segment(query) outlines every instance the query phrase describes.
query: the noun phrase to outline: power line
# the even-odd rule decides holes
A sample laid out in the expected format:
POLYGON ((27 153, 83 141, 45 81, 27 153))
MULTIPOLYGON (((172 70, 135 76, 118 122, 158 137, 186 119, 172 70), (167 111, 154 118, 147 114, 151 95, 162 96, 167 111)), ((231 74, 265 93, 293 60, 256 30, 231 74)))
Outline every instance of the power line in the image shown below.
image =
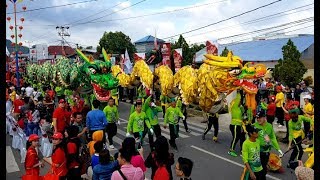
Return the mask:
MULTIPOLYGON (((71 3, 61 5, 51 6, 44 7, 33 9, 22 11, 15 12, 17 13, 21 13, 35 11, 47 9, 54 8, 63 7, 73 5, 85 3, 96 1, 99 1, 97 0, 86 0, 88 1, 84 1, 71 3)), ((13 12, 9 12, 11 13, 5 13, 8 14, 13 14, 13 12)))
POLYGON ((96 13, 83 18, 77 20, 70 23, 64 25, 68 25, 75 24, 77 22, 79 22, 85 19, 92 17, 96 15, 104 12, 112 8, 119 6, 119 5, 124 3, 130 0, 126 0, 126 1, 119 3, 113 6, 106 9, 104 9, 96 13))
POLYGON ((222 22, 227 21, 229 20, 243 15, 246 14, 250 13, 259 9, 261 9, 274 4, 283 1, 281 0, 277 0, 275 1, 274 1, 268 4, 261 6, 258 7, 248 11, 241 13, 237 15, 232 16, 228 18, 218 21, 214 23, 209 24, 198 28, 194 29, 181 33, 174 35, 164 38, 162 39, 170 39, 170 38, 184 34, 185 34, 199 30, 210 26, 218 24, 222 22))
POLYGON ((242 36, 258 32, 263 31, 264 31, 285 26, 292 24, 301 23, 310 22, 314 21, 314 17, 310 17, 302 19, 296 21, 288 22, 290 23, 285 23, 280 25, 267 28, 261 29, 254 31, 238 34, 220 38, 217 40, 220 40, 232 38, 240 36, 242 36))
MULTIPOLYGON (((266 28, 253 31, 249 32, 236 35, 232 35, 235 36, 239 36, 243 34, 252 34, 259 33, 259 32, 273 29, 278 28, 282 26, 286 28, 275 30, 276 31, 266 32, 262 34, 273 33, 279 32, 281 31, 289 28, 294 27, 305 24, 313 21, 311 20, 309 20, 304 22, 301 20, 297 20, 300 21, 300 24, 296 24, 295 25, 296 21, 291 22, 282 24, 283 25, 274 26, 266 28), (294 25, 291 25, 293 26, 287 27, 284 26, 290 25, 290 23, 294 25)), ((234 42, 245 41, 243 40, 248 40, 252 39, 251 36, 250 38, 242 39, 234 42)), ((203 40, 202 42, 197 42, 192 44, 197 44, 205 42, 203 40)), ((222 37, 224 38, 228 38, 232 36, 227 36, 229 37, 222 37)), ((221 37, 220 39, 222 39, 221 37)), ((218 39, 219 41, 219 38, 218 39)))
MULTIPOLYGON (((86 23, 92 23, 107 22, 116 21, 132 19, 140 18, 145 17, 157 15, 170 13, 186 10, 190 9, 197 8, 210 5, 213 4, 219 3, 221 2, 225 2, 228 0, 223 0, 219 1, 208 3, 197 5, 198 6, 193 6, 182 8, 166 11, 157 12, 155 13, 145 14, 137 16, 127 17, 125 18, 111 19, 99 21, 89 22, 86 23)), ((78 23, 81 24, 85 24, 83 23, 78 23)))
POLYGON ((135 3, 127 7, 121 9, 117 11, 115 11, 106 15, 102 16, 99 17, 89 21, 83 23, 79 23, 73 26, 74 27, 82 24, 86 24, 93 21, 106 17, 116 13, 124 10, 137 5, 145 1, 148 1, 146 0, 142 0, 140 1, 135 3))
MULTIPOLYGON (((251 40, 251 38, 247 38, 245 39, 241 39, 241 40, 230 43, 224 44, 220 44, 223 46, 227 46, 225 47, 235 45, 237 44, 246 43, 245 41, 247 40, 251 40)), ((313 25, 310 25, 306 26, 296 29, 289 31, 285 32, 287 33, 294 32, 299 30, 304 29, 315 26, 313 25)), ((268 38, 273 37, 278 35, 279 34, 276 34, 268 36, 268 38)), ((266 33, 262 34, 260 34, 260 36, 262 35, 266 35, 266 33)), ((261 44, 263 45, 256 46, 259 47, 264 45, 266 44, 261 44)), ((242 48, 238 49, 238 50, 242 50, 240 49, 242 48)))
POLYGON ((237 24, 239 25, 234 25, 223 27, 216 29, 201 33, 188 36, 184 37, 187 38, 197 36, 205 34, 222 30, 229 29, 233 27, 238 27, 240 25, 246 25, 251 24, 262 21, 277 17, 279 17, 279 15, 283 16, 291 14, 299 13, 299 12, 315 8, 313 7, 297 11, 294 11, 295 10, 307 7, 312 5, 315 3, 311 3, 311 4, 306 5, 295 8, 285 11, 284 11, 277 13, 266 16, 251 20, 241 23, 237 24), (293 11, 295 12, 288 13, 286 13, 291 11, 293 11), (280 15, 283 14, 285 15, 280 15))

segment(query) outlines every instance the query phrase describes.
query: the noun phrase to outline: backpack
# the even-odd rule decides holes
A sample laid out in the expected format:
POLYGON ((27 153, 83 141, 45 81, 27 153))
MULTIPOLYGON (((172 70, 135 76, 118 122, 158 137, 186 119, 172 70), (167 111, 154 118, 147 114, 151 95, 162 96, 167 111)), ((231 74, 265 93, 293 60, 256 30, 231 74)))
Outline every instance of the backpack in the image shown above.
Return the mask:
POLYGON ((87 172, 88 167, 91 166, 91 158, 88 147, 85 145, 84 145, 81 147, 79 153, 80 151, 79 157, 80 167, 81 175, 86 174, 87 172))

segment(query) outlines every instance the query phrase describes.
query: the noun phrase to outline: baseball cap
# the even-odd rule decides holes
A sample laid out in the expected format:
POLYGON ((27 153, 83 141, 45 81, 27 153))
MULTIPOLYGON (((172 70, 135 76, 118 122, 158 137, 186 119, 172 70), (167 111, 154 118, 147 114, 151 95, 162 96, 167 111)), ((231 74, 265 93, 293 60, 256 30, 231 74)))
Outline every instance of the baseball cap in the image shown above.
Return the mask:
POLYGON ((59 132, 58 133, 54 133, 54 136, 53 134, 52 139, 63 139, 63 135, 59 132))
POLYGON ((142 103, 142 99, 137 99, 136 102, 137 105, 141 105, 142 103))
POLYGON ((39 140, 39 136, 35 134, 31 134, 29 137, 28 141, 31 142, 35 140, 39 140))
POLYGON ((256 113, 256 118, 265 117, 266 117, 266 114, 264 110, 261 110, 256 113))
POLYGON ((311 96, 310 95, 307 95, 303 96, 303 99, 311 99, 311 96))
POLYGON ((300 114, 300 110, 297 108, 289 110, 289 114, 294 114, 292 113, 300 114))
POLYGON ((59 102, 60 103, 64 103, 67 102, 63 99, 60 99, 59 102))
POLYGON ((272 100, 275 100, 275 96, 273 95, 272 95, 268 97, 272 100))

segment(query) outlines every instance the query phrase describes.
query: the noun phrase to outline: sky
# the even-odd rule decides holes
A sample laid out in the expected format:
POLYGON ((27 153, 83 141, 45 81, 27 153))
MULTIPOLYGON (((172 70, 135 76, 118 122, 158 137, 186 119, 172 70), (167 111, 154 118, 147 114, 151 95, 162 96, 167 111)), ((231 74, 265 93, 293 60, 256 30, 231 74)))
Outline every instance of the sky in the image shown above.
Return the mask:
MULTIPOLYGON (((277 0, 98 0, 94 1, 67 6, 34 11, 29 11, 17 13, 18 26, 23 26, 23 30, 17 32, 22 34, 22 39, 18 38, 24 45, 28 46, 36 44, 60 45, 61 36, 59 37, 55 26, 69 26, 70 37, 66 37, 66 41, 72 46, 78 44, 83 47, 92 46, 96 47, 105 32, 110 32, 121 31, 130 37, 133 43, 138 40, 148 35, 152 35, 164 40, 174 42, 179 36, 179 34, 211 24, 215 24, 183 35, 189 44, 197 44, 202 43, 208 40, 222 44, 233 42, 247 41, 254 37, 260 37, 268 34, 273 38, 275 33, 298 34, 314 34, 313 18, 314 14, 314 7, 313 0, 283 0, 271 5, 229 20, 224 21, 220 23, 215 23, 231 17, 270 3, 277 0), (123 18, 142 16, 140 15, 150 15, 143 17, 124 19, 123 18), (26 20, 22 23, 20 19, 22 16, 26 20), (160 12, 167 12, 156 15, 149 16, 160 12), (295 8, 299 9, 291 10, 295 8)), ((91 0, 23 0, 23 2, 17 4, 17 11, 21 11, 24 6, 29 10, 51 6, 57 6, 91 0)), ((13 4, 7 0, 7 16, 11 16, 11 21, 6 21, 6 37, 11 40, 11 36, 14 31, 9 30, 9 26, 13 24, 13 14, 8 14, 13 12, 13 4)))

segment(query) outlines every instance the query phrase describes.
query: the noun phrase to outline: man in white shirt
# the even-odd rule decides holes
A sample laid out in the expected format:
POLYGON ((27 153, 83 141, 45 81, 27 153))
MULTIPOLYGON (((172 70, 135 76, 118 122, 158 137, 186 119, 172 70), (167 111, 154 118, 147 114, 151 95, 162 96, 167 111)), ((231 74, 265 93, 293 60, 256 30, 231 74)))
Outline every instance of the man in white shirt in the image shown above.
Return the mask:
POLYGON ((34 100, 36 100, 37 102, 39 95, 40 97, 41 93, 40 91, 39 93, 37 88, 34 88, 33 95, 34 100))
POLYGON ((30 86, 32 85, 28 85, 26 89, 25 88, 26 93, 26 97, 29 97, 29 99, 32 94, 33 96, 34 89, 30 86))

